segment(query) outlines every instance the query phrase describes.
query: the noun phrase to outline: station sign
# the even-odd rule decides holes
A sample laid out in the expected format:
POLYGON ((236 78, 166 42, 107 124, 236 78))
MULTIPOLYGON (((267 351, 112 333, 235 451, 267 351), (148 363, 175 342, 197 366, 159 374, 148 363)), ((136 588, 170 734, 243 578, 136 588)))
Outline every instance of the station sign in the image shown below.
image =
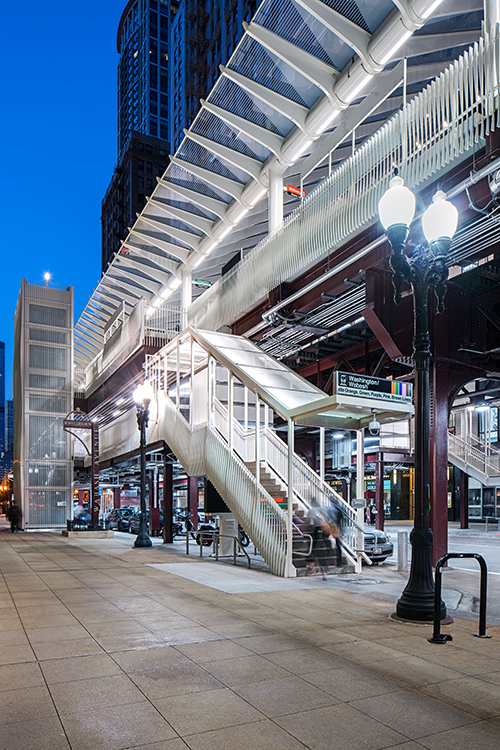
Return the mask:
POLYGON ((298 197, 305 197, 306 193, 306 191, 294 186, 287 184, 286 187, 286 192, 290 195, 292 195, 298 197))
POLYGON ((196 287, 204 288, 208 288, 212 286, 212 282, 208 280, 200 279, 195 279, 194 278, 193 283, 196 287))
POLYGON ((412 404, 412 384, 395 380, 391 380, 353 373, 340 372, 338 370, 335 374, 335 393, 360 398, 374 399, 395 403, 412 404))

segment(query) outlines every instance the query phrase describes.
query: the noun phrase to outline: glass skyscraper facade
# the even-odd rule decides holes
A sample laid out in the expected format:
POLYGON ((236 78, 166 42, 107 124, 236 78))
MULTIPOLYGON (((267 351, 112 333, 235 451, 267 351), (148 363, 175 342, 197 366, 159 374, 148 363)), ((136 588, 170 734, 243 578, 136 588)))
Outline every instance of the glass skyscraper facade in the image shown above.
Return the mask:
POLYGON ((169 85, 168 76, 169 54, 169 33, 171 13, 177 11, 177 3, 160 0, 133 0, 126 6, 118 27, 117 46, 120 57, 118 68, 118 161, 123 156, 132 131, 168 140, 169 122, 169 85))
POLYGON ((102 268, 103 272, 118 250, 136 216, 145 205, 146 197, 152 193, 158 176, 162 175, 168 163, 168 155, 176 151, 184 136, 183 130, 191 125, 200 107, 200 99, 207 96, 219 74, 219 65, 227 63, 243 33, 243 21, 250 21, 257 6, 256 0, 131 0, 123 11, 118 27, 117 47, 120 57, 118 65, 117 134, 117 166, 102 202, 102 268))

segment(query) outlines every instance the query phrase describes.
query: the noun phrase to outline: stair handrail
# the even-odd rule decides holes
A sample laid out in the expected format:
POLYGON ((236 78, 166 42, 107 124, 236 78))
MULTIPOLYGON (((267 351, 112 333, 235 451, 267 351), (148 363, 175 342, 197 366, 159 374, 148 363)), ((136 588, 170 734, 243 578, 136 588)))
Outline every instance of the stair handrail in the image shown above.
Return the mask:
POLYGON ((489 461, 487 455, 470 444, 470 442, 459 436, 449 433, 448 436, 448 449, 451 454, 463 459, 465 463, 484 473, 487 477, 500 475, 500 467, 489 461))
MULTIPOLYGON (((244 426, 233 416, 233 429, 241 440, 246 441, 255 440, 255 427, 250 427, 245 430, 244 426)), ((214 409, 227 423, 229 419, 229 412, 226 406, 218 399, 214 397, 214 409)), ((292 518, 292 533, 305 539, 309 538, 309 550, 307 554, 311 552, 313 540, 311 535, 304 532, 300 528, 292 518)), ((270 465, 269 467, 280 481, 286 486, 286 479, 277 474, 270 465)), ((215 423, 214 427, 218 432, 222 439, 227 440, 225 436, 215 423)), ((302 502, 300 496, 294 491, 294 497, 300 502, 302 502)), ((265 436, 266 432, 266 427, 260 435, 265 436)), ((299 555, 303 553, 294 552, 294 554, 299 555)), ((241 455, 238 457, 241 459, 241 455)))

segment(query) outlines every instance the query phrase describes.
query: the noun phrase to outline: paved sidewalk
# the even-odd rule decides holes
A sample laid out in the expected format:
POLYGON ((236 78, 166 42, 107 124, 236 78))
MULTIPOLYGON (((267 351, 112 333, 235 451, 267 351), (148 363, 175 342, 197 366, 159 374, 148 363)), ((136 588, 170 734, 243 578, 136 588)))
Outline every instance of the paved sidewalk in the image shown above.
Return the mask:
POLYGON ((276 579, 265 573, 187 559, 164 546, 134 551, 131 540, 68 540, 54 533, 10 533, 4 529, 0 533, 0 620, 2 647, 0 654, 0 750, 123 750, 136 747, 145 750, 377 750, 396 748, 400 750, 497 750, 500 745, 500 627, 490 627, 491 640, 474 639, 475 623, 459 618, 444 631, 452 633, 454 641, 442 646, 427 643, 431 627, 390 622, 395 600, 369 585, 358 585, 354 592, 338 581, 276 579))

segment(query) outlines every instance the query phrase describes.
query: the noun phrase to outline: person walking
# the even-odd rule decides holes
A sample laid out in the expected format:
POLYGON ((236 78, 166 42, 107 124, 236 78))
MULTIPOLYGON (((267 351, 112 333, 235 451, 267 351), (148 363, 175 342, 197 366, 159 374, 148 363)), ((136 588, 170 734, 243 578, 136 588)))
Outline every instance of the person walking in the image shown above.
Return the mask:
POLYGON ((22 513, 20 508, 16 504, 12 504, 10 508, 8 518, 10 522, 10 527, 11 533, 15 533, 15 532, 20 530, 21 528, 22 513))
POLYGON ((307 567, 307 574, 313 574, 317 566, 322 574, 323 580, 328 580, 325 568, 323 564, 328 552, 331 548, 331 543, 330 539, 331 535, 329 518, 316 499, 312 499, 307 517, 310 525, 314 525, 312 546, 307 567))

